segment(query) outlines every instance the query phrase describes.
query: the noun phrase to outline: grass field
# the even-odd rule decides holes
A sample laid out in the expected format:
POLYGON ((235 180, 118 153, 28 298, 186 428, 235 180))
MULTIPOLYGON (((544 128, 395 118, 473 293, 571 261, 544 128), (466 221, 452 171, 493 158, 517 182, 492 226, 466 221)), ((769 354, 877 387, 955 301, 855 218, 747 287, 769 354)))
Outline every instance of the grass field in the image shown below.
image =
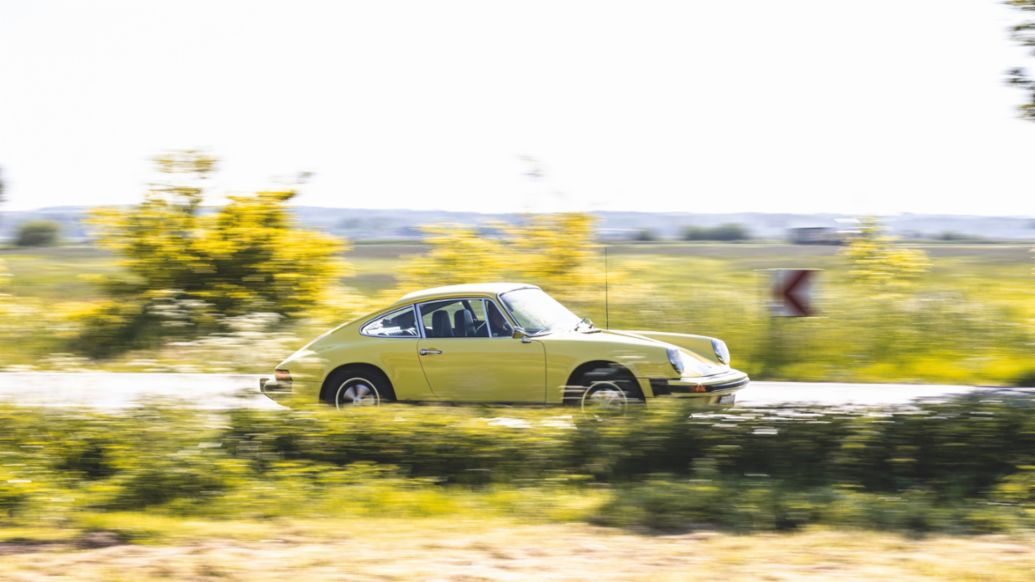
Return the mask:
MULTIPOLYGON (((610 311, 605 318, 603 289, 577 297, 570 305, 581 315, 616 328, 690 332, 721 337, 732 347, 736 365, 758 378, 803 380, 926 381, 951 383, 1010 384, 1035 366, 1035 279, 1030 246, 1021 244, 914 244, 929 255, 933 267, 908 295, 881 295, 852 286, 839 247, 757 243, 670 243, 621 243, 610 246, 610 311), (770 319, 767 314, 767 268, 822 268, 816 300, 820 316, 806 319, 770 319)), ((255 357, 239 361, 227 353, 210 364, 188 348, 136 353, 107 362, 87 362, 54 354, 68 351, 62 343, 69 331, 65 315, 104 296, 97 277, 118 271, 113 257, 89 246, 0 251, 11 275, 6 283, 7 303, 14 307, 0 326, 0 348, 5 365, 49 368, 78 367, 180 369, 262 372, 255 357)), ((381 294, 395 286, 403 259, 426 251, 420 243, 355 244, 346 256, 354 270, 342 283, 361 298, 381 294)), ((335 318, 333 312, 322 319, 279 324, 277 339, 263 355, 271 363, 330 325, 335 318)))

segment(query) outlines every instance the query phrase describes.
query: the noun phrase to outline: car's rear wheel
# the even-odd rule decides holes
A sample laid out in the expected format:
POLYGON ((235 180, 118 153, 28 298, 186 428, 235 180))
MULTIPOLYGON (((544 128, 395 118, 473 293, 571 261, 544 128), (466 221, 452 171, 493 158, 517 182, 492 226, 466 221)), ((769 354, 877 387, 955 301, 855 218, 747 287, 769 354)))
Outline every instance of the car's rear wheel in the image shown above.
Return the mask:
POLYGON ((328 393, 329 399, 337 409, 364 406, 378 406, 386 402, 394 400, 394 394, 388 380, 380 373, 374 369, 360 368, 345 368, 334 373, 328 380, 328 393))

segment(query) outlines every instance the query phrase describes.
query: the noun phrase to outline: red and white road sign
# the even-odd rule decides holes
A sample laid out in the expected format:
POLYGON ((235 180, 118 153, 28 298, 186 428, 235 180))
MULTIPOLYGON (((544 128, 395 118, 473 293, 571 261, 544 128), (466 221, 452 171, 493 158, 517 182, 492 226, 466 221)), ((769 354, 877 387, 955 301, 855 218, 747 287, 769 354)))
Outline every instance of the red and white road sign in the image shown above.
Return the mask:
POLYGON ((779 317, 806 317, 815 315, 815 310, 813 306, 813 297, 814 277, 818 270, 810 269, 774 269, 770 271, 771 291, 770 311, 771 315, 779 317))

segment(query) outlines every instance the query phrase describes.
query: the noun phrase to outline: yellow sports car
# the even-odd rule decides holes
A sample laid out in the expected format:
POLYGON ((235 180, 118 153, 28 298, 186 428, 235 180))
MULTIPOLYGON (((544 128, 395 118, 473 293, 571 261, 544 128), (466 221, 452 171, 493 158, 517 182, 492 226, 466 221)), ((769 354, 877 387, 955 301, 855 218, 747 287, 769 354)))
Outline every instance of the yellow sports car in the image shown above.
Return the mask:
POLYGON ((260 380, 261 392, 280 402, 324 402, 338 407, 431 401, 492 403, 569 404, 596 410, 624 410, 629 404, 663 396, 689 397, 704 405, 732 405, 735 392, 749 384, 747 375, 730 367, 730 353, 722 340, 695 335, 641 331, 602 330, 576 315, 536 286, 510 283, 488 283, 441 287, 407 294, 395 304, 325 333, 276 366, 274 378, 260 380))

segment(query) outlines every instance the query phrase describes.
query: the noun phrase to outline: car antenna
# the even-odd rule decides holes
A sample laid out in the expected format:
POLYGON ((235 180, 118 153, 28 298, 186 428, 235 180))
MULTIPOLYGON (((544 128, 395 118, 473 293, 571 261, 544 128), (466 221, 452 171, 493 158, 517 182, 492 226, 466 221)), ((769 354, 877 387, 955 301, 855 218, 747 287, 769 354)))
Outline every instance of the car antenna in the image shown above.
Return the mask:
POLYGON ((609 328, 609 312, 608 305, 609 301, 608 290, 608 248, 606 244, 604 246, 604 266, 605 284, 604 288, 605 294, 605 330, 609 328))

